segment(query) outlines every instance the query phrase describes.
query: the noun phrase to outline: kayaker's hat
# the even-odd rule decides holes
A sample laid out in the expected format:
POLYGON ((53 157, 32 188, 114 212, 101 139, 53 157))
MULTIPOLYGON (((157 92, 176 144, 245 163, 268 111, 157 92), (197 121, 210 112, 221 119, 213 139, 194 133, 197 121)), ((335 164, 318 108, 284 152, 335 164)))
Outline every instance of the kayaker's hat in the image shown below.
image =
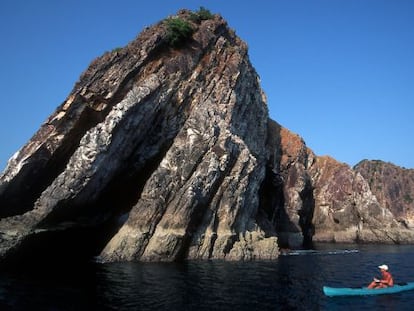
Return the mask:
POLYGON ((378 268, 384 270, 388 270, 388 266, 384 264, 379 266, 378 267, 378 268))

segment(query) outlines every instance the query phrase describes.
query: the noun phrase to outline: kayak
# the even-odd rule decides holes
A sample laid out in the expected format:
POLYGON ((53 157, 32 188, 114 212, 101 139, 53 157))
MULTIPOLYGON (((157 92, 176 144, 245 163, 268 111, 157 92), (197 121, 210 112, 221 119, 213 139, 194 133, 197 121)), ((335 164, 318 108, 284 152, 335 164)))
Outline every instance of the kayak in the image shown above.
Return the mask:
POLYGON ((366 287, 354 288, 337 288, 333 287, 323 286, 323 291, 326 296, 342 296, 365 295, 372 295, 391 294, 414 289, 414 282, 409 282, 405 283, 400 283, 396 284, 392 287, 381 288, 375 289, 370 289, 366 287))

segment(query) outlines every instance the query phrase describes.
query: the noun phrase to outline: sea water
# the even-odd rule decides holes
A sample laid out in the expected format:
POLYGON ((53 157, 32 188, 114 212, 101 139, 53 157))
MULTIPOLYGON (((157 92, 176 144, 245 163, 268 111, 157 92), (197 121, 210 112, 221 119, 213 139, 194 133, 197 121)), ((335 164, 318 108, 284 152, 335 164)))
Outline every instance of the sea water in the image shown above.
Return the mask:
POLYGON ((322 291, 322 285, 342 287, 356 287, 366 285, 376 276, 380 275, 377 265, 388 264, 396 282, 414 281, 414 246, 344 245, 326 244, 316 246, 315 250, 297 251, 290 251, 273 261, 249 262, 234 262, 212 261, 173 263, 121 263, 103 264, 92 261, 83 264, 57 263, 50 265, 37 265, 13 270, 0 270, 0 310, 194 310, 198 311, 207 310, 345 310, 413 310, 414 291, 382 296, 336 297, 325 297, 322 291))

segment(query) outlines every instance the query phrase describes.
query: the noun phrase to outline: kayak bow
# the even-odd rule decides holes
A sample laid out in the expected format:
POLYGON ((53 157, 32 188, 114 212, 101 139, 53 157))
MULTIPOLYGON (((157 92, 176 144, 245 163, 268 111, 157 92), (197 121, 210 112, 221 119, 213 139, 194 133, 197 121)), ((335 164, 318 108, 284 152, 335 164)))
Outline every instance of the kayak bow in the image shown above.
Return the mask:
POLYGON ((414 289, 414 282, 410 282, 406 283, 402 283, 396 284, 392 287, 369 289, 367 287, 353 288, 337 288, 333 287, 323 286, 323 291, 325 295, 330 297, 337 296, 342 296, 365 295, 372 295, 391 294, 414 289))

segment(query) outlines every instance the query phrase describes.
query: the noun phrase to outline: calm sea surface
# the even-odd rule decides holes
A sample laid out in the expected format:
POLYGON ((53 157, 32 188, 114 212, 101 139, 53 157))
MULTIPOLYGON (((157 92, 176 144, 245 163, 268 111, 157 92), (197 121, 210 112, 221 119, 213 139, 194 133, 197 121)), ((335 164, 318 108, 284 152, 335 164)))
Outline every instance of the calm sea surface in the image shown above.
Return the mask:
POLYGON ((315 251, 300 251, 279 257, 275 262, 215 262, 157 263, 129 263, 101 264, 93 262, 74 265, 65 263, 45 266, 39 265, 17 271, 0 271, 0 310, 199 310, 339 310, 414 310, 414 291, 382 296, 335 298, 325 297, 322 292, 322 285, 345 287, 366 285, 375 275, 379 275, 377 266, 383 263, 388 264, 396 282, 414 281, 414 246, 386 246, 318 245, 315 251))

